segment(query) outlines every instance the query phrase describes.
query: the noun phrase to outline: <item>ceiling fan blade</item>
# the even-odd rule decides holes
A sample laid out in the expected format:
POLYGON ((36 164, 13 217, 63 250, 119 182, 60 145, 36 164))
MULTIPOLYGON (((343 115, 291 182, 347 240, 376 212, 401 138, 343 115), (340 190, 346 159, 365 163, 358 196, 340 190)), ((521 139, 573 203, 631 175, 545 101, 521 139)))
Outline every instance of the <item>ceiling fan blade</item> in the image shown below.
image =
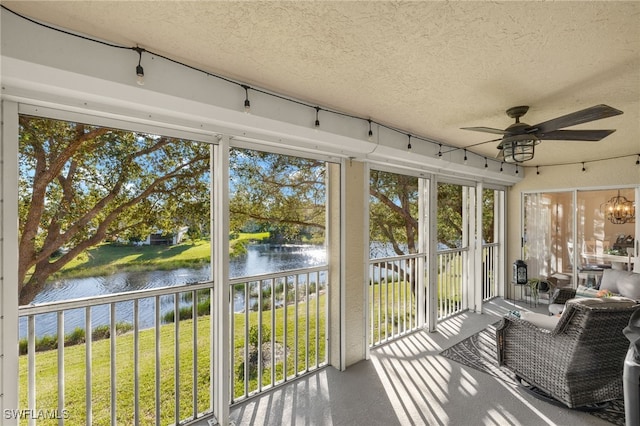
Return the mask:
POLYGON ((496 138, 498 139, 494 139, 473 144, 460 148, 461 149, 466 149, 477 146, 493 142, 500 141, 504 138, 496 138))
POLYGON ((623 112, 607 105, 601 104, 589 108, 572 113, 543 122, 529 127, 526 131, 528 133, 536 133, 538 134, 551 132, 555 130, 579 124, 606 118, 622 114, 623 112))
POLYGON ((535 135, 542 140, 554 140, 577 141, 599 141, 614 132, 616 130, 557 130, 544 133, 535 132, 535 135))
POLYGON ((468 130, 482 132, 496 134, 505 134, 505 130, 486 127, 464 127, 463 130, 468 130))

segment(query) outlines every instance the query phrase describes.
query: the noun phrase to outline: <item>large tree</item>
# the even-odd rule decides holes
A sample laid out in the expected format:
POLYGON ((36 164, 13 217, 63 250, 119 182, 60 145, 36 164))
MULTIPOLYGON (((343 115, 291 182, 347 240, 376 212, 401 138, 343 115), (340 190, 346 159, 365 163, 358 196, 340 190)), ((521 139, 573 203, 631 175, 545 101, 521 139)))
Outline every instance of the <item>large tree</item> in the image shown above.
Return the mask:
POLYGON ((230 153, 230 224, 232 231, 243 231, 249 224, 254 228, 271 231, 272 238, 282 241, 298 241, 303 237, 314 236, 322 240, 324 236, 326 209, 326 186, 325 177, 326 165, 323 161, 244 149, 232 149, 230 153))
MULTIPOLYGON (((417 253, 418 231, 418 178, 410 176, 380 171, 372 170, 370 178, 370 238, 372 242, 378 242, 389 245, 395 254, 399 255, 413 253, 417 253)), ((437 240, 441 247, 460 247, 463 231, 463 186, 445 183, 439 183, 438 187, 437 202, 437 240)), ((493 242, 493 235, 494 223, 493 219, 494 191, 485 189, 483 193, 483 216, 482 237, 484 242, 493 242)))
POLYGON ((42 289, 48 277, 88 248, 110 240, 136 240, 158 230, 173 230, 189 224, 180 223, 181 211, 189 210, 191 219, 201 216, 200 222, 208 223, 208 207, 202 205, 200 194, 208 194, 210 149, 206 144, 76 123, 20 115, 19 160, 19 304, 29 304, 42 289))
POLYGON ((370 220, 370 241, 390 245, 396 255, 411 253, 417 253, 418 229, 418 178, 410 176, 391 173, 375 170, 371 170, 369 190, 370 196, 369 216, 370 220))

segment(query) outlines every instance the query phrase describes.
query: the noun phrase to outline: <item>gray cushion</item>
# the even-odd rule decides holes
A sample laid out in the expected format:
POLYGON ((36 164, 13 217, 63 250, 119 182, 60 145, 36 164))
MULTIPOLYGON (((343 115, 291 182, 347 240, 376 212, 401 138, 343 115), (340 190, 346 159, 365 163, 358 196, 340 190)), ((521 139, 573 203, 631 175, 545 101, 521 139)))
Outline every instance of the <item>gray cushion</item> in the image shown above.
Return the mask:
POLYGON ((554 329, 559 321, 560 317, 556 316, 551 316, 533 312, 521 312, 521 318, 525 321, 529 322, 536 326, 536 327, 546 329, 550 331, 554 329))
POLYGON ((619 279, 617 284, 618 288, 620 294, 631 299, 640 300, 640 273, 627 272, 627 274, 619 279))
POLYGON ((628 284, 635 283, 640 283, 640 274, 629 271, 609 269, 604 269, 600 287, 601 290, 608 290, 613 293, 620 294, 624 296, 636 299, 633 295, 637 294, 635 289, 628 284), (628 294, 618 287, 622 281, 626 283, 625 290, 632 292, 628 294))

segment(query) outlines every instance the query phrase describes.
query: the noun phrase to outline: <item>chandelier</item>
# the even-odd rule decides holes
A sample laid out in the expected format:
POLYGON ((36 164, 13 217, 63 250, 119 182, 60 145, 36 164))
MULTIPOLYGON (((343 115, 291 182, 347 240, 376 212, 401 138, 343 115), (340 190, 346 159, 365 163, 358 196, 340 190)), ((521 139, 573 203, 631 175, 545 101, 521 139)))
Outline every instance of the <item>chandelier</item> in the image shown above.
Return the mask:
POLYGON ((635 207, 634 202, 630 201, 625 197, 620 195, 620 191, 618 189, 618 194, 610 199, 605 203, 601 205, 601 210, 604 205, 605 214, 607 218, 611 223, 616 224, 632 223, 635 222, 635 207))

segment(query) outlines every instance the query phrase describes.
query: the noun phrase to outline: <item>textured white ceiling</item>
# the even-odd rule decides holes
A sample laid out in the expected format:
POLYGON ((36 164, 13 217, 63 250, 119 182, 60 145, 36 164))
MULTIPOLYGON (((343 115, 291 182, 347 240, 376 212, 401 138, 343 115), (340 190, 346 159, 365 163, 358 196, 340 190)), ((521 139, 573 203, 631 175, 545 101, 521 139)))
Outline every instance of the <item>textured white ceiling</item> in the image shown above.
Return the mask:
MULTIPOLYGON (((448 145, 463 147, 489 140, 493 135, 460 130, 461 127, 481 126, 505 128, 513 122, 504 111, 515 105, 530 105, 529 111, 522 121, 532 124, 605 102, 625 114, 575 127, 587 129, 617 129, 616 133, 599 142, 544 141, 536 150, 536 158, 526 165, 540 165, 587 161, 640 153, 640 2, 597 1, 571 2, 323 2, 95 1, 72 2, 60 1, 1 2, 12 10, 30 17, 125 46, 139 46, 199 68, 304 101, 381 122, 417 136, 433 139, 448 145)), ((497 153, 497 142, 471 147, 471 151, 492 157, 497 153)))

